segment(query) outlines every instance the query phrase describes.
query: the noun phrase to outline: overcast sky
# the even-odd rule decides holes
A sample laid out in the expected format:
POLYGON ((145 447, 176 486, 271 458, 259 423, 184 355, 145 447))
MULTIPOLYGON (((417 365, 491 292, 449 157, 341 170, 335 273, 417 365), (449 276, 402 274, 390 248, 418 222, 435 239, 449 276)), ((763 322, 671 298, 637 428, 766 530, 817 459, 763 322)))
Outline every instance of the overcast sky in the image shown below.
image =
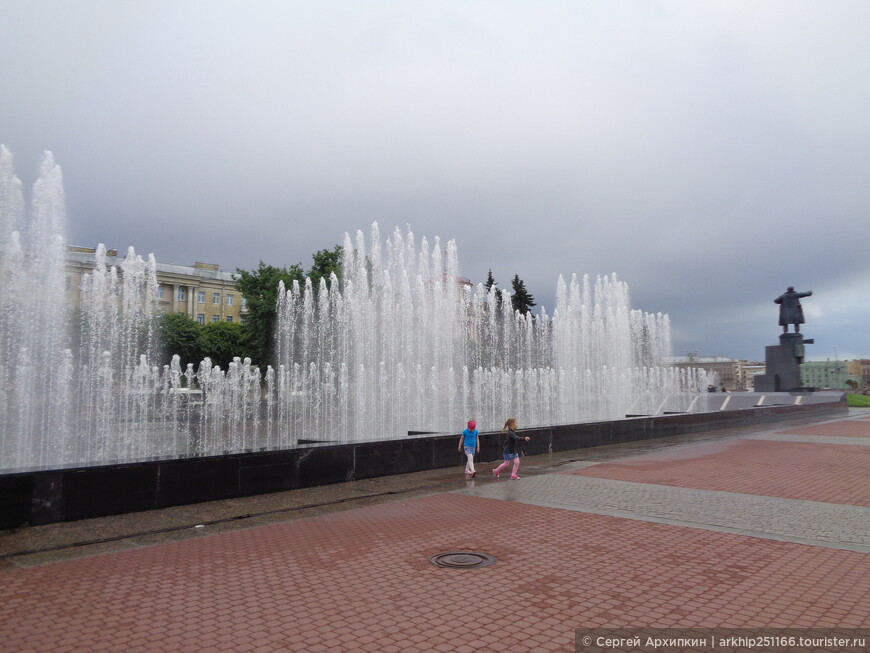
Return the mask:
POLYGON ((771 301, 790 285, 815 293, 804 302, 809 359, 870 357, 870 3, 863 0, 712 1, 544 0, 250 1, 0 0, 0 141, 11 149, 19 177, 32 186, 44 150, 51 150, 64 172, 70 244, 153 252, 164 263, 214 262, 226 269, 311 262, 309 255, 378 220, 383 234, 409 222, 416 235, 457 240, 463 276, 482 283, 489 268, 503 288, 518 273, 537 300, 552 312, 557 276, 616 273, 630 286, 633 307, 671 315, 675 352, 763 359, 765 345, 777 343, 777 308, 771 301))

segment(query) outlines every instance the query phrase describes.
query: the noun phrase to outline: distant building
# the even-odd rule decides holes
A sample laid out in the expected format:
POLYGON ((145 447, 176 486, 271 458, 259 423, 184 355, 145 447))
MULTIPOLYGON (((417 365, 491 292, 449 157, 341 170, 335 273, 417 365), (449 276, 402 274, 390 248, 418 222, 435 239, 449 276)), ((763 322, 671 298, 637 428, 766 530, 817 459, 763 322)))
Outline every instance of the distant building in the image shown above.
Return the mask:
MULTIPOLYGON (((705 357, 692 353, 685 357, 676 357, 669 360, 670 364, 679 367, 702 369, 718 376, 717 391, 723 387, 728 391, 755 391, 754 382, 755 375, 765 373, 765 362, 746 361, 724 357, 705 357)), ((870 387, 870 358, 851 361, 832 361, 806 362, 801 365, 801 382, 806 387, 837 389, 848 389, 852 382, 859 388, 870 387)))
POLYGON ((860 360, 846 360, 847 370, 847 374, 849 378, 856 379, 859 387, 863 386, 862 371, 862 366, 860 360))
POLYGON ((699 356, 694 352, 685 357, 676 357, 669 360, 670 364, 676 367, 692 369, 702 369, 708 372, 716 374, 718 379, 717 391, 724 387, 728 391, 741 391, 746 389, 745 380, 745 374, 742 369, 744 361, 721 356, 709 357, 699 356))
POLYGON ((852 381, 859 387, 863 381, 860 372, 860 365, 857 367, 849 361, 827 361, 812 361, 801 364, 801 380, 804 385, 810 387, 837 389, 845 389, 849 387, 848 381, 852 381), (852 372, 858 371, 858 373, 850 373, 850 368, 852 372))
MULTIPOLYGON (((236 323, 242 322, 247 313, 245 301, 235 285, 231 273, 222 271, 217 264, 197 262, 192 266, 185 266, 161 263, 156 263, 156 273, 158 285, 156 303, 162 313, 183 313, 202 324, 221 321, 236 323)), ((66 262, 67 292, 72 306, 78 307, 80 302, 82 276, 95 268, 95 248, 68 247, 66 262)), ((107 250, 106 265, 119 267, 124 259, 118 256, 117 250, 107 250)))
POLYGON ((742 387, 749 391, 755 391, 755 375, 766 373, 766 366, 764 362, 752 361, 743 361, 740 370, 742 387))

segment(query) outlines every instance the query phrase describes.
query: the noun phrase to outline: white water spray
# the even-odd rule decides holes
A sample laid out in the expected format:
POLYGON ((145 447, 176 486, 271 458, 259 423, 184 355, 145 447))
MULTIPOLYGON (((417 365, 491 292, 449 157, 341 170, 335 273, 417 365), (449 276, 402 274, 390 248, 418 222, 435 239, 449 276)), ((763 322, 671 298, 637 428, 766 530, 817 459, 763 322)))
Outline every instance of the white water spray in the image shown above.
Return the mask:
POLYGON ((292 404, 282 426, 291 438, 314 434, 340 441, 400 436, 410 431, 451 431, 473 416, 484 430, 498 430, 509 416, 528 426, 619 418, 628 413, 660 414, 669 401, 677 403, 697 386, 697 380, 661 363, 670 351, 668 316, 647 314, 630 308, 627 285, 613 277, 559 280, 557 306, 551 318, 545 312, 534 318, 511 309, 510 296, 480 285, 473 287, 460 279, 456 243, 421 240, 418 247, 412 232, 396 229, 383 245, 375 223, 368 244, 361 233, 344 241, 343 280, 321 281, 319 288, 297 283, 279 293, 278 352, 278 395, 304 398, 292 404))
POLYGON ((627 413, 654 414, 684 409, 707 380, 661 364, 670 351, 668 317, 631 310, 627 285, 613 276, 558 281, 556 310, 533 317, 512 311, 509 295, 461 281, 456 243, 426 240, 396 229, 384 244, 374 224, 369 238, 345 236, 342 278, 281 288, 278 307, 277 366, 263 370, 238 357, 223 371, 207 360, 182 370, 177 355, 164 364, 154 332, 157 263, 152 254, 146 261, 131 248, 121 266, 108 266, 104 246, 97 249, 93 270, 82 278, 80 311, 71 311, 65 289, 64 203, 61 173, 47 153, 28 208, 8 150, 0 146, 0 456, 0 470, 98 464, 288 448, 310 441, 347 442, 405 437, 409 431, 455 431, 473 416, 483 430, 497 430, 509 416, 526 426, 621 418, 627 413))

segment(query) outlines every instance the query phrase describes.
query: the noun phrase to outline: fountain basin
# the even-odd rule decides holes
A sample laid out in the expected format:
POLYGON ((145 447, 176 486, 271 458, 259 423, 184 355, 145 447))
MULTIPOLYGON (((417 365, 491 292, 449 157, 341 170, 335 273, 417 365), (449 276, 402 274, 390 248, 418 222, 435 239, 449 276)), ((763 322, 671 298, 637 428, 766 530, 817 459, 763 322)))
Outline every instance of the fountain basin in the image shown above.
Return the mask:
MULTIPOLYGON (((456 450, 458 433, 410 435, 401 439, 299 446, 293 449, 238 453, 216 456, 67 468, 18 470, 0 475, 0 529, 98 517, 342 482, 463 465, 464 459, 456 450)), ((845 395, 833 392, 796 395, 785 393, 766 393, 763 405, 730 410, 643 417, 522 429, 531 439, 524 447, 532 455, 774 422, 810 416, 831 417, 848 414, 845 395)), ((482 433, 481 462, 501 459, 502 438, 499 432, 482 433)), ((759 400, 761 396, 745 392, 735 396, 745 403, 759 400)))

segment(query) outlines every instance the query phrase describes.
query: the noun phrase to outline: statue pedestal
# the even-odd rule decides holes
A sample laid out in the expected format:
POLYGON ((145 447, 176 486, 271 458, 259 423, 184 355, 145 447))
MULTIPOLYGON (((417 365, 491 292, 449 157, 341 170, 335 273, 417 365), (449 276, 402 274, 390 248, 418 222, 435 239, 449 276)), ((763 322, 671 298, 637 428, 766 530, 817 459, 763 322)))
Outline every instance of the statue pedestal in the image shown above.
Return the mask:
POLYGON ((760 392, 776 392, 802 390, 806 390, 802 385, 800 371, 800 366, 804 358, 804 344, 814 344, 812 339, 805 340, 801 333, 786 333, 780 335, 780 344, 765 347, 765 374, 755 376, 755 391, 760 392))

